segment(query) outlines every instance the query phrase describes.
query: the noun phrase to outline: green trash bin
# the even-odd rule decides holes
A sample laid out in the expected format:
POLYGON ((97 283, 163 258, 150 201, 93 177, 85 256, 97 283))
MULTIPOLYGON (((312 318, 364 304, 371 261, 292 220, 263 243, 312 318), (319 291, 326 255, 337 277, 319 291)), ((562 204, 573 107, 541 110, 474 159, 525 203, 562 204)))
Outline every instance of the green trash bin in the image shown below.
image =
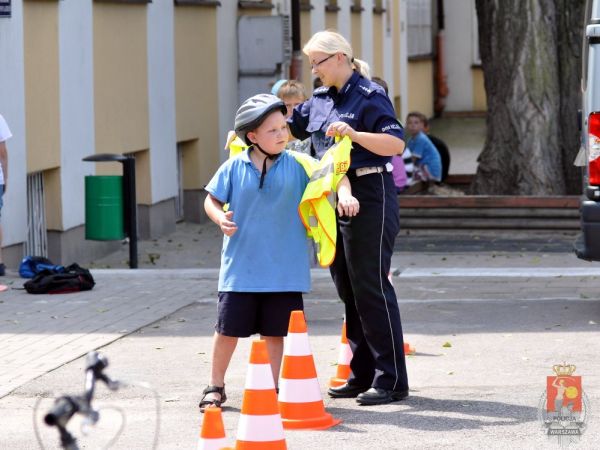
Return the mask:
POLYGON ((122 176, 85 176, 85 239, 105 241, 106 240, 119 240, 125 238, 124 222, 123 191, 123 187, 122 176))

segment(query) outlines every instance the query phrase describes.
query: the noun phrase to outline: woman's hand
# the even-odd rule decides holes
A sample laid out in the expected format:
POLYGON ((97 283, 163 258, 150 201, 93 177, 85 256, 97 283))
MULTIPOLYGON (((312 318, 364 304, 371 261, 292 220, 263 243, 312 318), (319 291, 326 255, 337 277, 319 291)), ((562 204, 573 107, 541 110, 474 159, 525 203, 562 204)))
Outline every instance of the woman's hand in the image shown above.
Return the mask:
POLYGON ((353 141, 355 141, 358 133, 348 124, 341 121, 337 121, 330 124, 326 132, 326 136, 340 136, 342 137, 347 136, 353 141))
POLYGON ((339 216, 346 216, 351 217, 356 216, 359 212, 359 203, 357 199, 351 195, 345 195, 338 193, 338 203, 337 208, 339 216))
POLYGON ((359 212, 359 208, 360 206, 358 201, 352 194, 352 190, 350 182, 347 176, 345 174, 339 181, 337 187, 337 194, 338 202, 337 209, 339 216, 346 216, 351 217, 356 216, 359 212))

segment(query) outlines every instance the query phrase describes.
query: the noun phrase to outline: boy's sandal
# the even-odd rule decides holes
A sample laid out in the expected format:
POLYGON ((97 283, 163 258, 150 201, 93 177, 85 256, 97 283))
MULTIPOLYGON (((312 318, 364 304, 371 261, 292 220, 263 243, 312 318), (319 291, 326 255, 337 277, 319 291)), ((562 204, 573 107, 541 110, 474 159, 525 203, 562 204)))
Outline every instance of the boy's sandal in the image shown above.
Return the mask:
POLYGON ((203 392, 203 396, 199 404, 200 411, 203 412, 208 407, 220 407, 227 399, 224 386, 222 387, 208 385, 203 392), (212 393, 216 393, 220 395, 220 399, 206 399, 206 396, 212 393))

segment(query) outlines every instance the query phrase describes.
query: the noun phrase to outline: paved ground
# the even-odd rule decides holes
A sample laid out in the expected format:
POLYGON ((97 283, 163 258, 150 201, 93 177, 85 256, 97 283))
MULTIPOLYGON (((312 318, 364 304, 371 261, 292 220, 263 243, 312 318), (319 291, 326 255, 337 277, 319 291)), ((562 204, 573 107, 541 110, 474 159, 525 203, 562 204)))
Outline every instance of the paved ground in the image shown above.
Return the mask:
MULTIPOLYGON (((468 233, 458 235, 421 232, 399 237, 399 246, 393 260, 394 282, 399 298, 405 336, 418 351, 407 359, 412 394, 407 401, 380 407, 358 407, 353 400, 324 400, 328 411, 344 422, 329 431, 285 432, 289 449, 388 449, 483 448, 559 448, 545 436, 538 420, 538 406, 553 365, 564 361, 576 365, 592 412, 579 448, 600 448, 596 407, 600 402, 600 365, 596 349, 600 333, 600 266, 577 260, 569 250, 572 234, 468 233)), ((0 449, 36 449, 32 420, 35 404, 40 403, 36 422, 47 448, 56 448, 57 436, 40 422, 40 415, 60 393, 80 391, 83 384, 83 354, 98 347, 110 360, 109 374, 116 378, 148 382, 158 390, 161 428, 159 449, 194 448, 201 418, 196 405, 208 374, 220 238, 214 226, 181 224, 173 235, 156 241, 140 243, 140 271, 125 271, 127 248, 93 264, 97 286, 89 293, 36 297, 17 289, 23 281, 13 277, 5 278, 11 289, 0 293, 0 384, 0 449)), ((119 427, 118 407, 126 412, 127 425, 115 448, 127 449, 150 448, 155 424, 155 401, 151 390, 132 385, 114 394, 100 387, 98 405, 104 405, 101 424, 80 442, 88 448, 100 448, 119 427)), ((326 271, 314 269, 313 292, 305 299, 310 339, 322 391, 335 370, 343 310, 326 271)), ((228 401, 224 416, 228 438, 235 439, 250 340, 242 340, 227 378, 228 401)))

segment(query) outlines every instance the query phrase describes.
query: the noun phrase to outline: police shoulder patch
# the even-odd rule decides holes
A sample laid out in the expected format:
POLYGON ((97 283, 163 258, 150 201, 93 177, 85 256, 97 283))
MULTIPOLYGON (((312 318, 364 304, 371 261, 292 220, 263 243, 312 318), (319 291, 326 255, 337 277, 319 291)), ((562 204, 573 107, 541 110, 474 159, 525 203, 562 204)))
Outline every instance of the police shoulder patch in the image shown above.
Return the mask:
POLYGON ((358 84, 357 88, 360 93, 367 97, 372 97, 375 93, 377 89, 373 86, 371 84, 368 80, 361 80, 358 84))
POLYGON ((329 90, 329 87, 327 86, 321 86, 313 91, 313 95, 320 95, 327 94, 329 90))

